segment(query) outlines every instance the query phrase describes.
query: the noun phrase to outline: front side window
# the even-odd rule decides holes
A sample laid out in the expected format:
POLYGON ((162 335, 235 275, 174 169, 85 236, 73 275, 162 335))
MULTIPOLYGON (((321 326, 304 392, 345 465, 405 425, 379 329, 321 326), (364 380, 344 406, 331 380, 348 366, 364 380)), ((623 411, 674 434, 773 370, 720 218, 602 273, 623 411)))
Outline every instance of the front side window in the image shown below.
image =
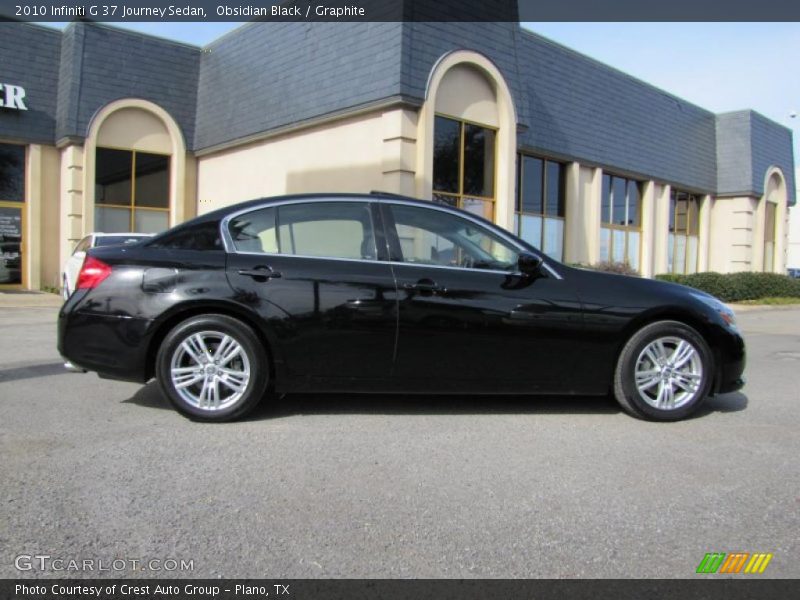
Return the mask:
POLYGON ((522 154, 518 158, 518 178, 515 223, 515 231, 522 239, 558 260, 562 260, 564 243, 565 201, 565 166, 560 163, 522 154))
POLYGON ((515 270, 517 265, 518 253, 513 246, 492 232, 466 219, 439 210, 402 205, 391 204, 387 206, 394 223, 399 242, 402 262, 417 264, 493 270, 515 270))
POLYGON ((496 130, 487 127, 447 117, 437 115, 435 119, 434 132, 433 185, 433 201, 467 210, 488 220, 493 220, 494 214, 495 179, 495 146, 496 130))
POLYGON ((697 272, 699 239, 699 211, 700 203, 698 197, 687 192, 673 189, 671 193, 668 248, 668 264, 670 273, 683 274, 690 274, 697 272))
POLYGON ((169 178, 170 156, 137 151, 106 148, 98 148, 96 156, 95 197, 95 229, 104 232, 129 232, 154 233, 167 229, 169 222, 169 178))
POLYGON ((318 257, 375 260, 377 256, 369 205, 362 202, 319 202, 317 203, 291 204, 275 207, 267 207, 233 218, 229 224, 229 232, 236 251, 318 257))
POLYGON ((601 203, 600 259, 604 261, 626 263, 637 272, 640 267, 641 221, 641 184, 634 180, 604 173, 602 182, 601 203))

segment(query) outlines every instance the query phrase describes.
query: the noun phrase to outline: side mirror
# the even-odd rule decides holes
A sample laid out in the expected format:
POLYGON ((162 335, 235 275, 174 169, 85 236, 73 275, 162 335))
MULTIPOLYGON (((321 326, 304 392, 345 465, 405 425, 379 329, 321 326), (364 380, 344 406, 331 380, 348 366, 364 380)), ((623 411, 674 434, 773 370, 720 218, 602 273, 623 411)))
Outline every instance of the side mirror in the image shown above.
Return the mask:
POLYGON ((541 257, 529 252, 520 252, 518 259, 518 270, 522 273, 530 276, 537 275, 539 272, 543 261, 542 261, 541 257))

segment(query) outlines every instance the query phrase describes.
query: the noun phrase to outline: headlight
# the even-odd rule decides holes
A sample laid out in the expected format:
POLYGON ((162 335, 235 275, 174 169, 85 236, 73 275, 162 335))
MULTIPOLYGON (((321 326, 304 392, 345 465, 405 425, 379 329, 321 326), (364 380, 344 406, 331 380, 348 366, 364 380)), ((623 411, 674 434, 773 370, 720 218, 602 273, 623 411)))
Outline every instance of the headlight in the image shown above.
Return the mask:
POLYGON ((729 307, 713 296, 697 293, 692 293, 692 296, 709 306, 719 313, 721 317, 731 328, 736 329, 737 327, 735 315, 734 311, 729 307))

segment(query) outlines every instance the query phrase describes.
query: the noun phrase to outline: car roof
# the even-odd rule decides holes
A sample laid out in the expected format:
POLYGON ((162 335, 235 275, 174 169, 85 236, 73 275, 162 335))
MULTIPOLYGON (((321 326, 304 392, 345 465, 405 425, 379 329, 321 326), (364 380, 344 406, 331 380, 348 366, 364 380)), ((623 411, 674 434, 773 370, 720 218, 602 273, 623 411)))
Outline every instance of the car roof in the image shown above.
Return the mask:
POLYGON ((242 211, 252 207, 258 207, 298 200, 317 200, 342 198, 375 202, 384 202, 399 201, 413 203, 423 206, 431 206, 431 200, 421 200, 401 195, 387 192, 379 192, 375 191, 368 194, 362 193, 351 193, 339 192, 327 193, 321 192, 264 197, 235 203, 195 217, 178 225, 169 231, 211 221, 218 221, 233 213, 242 211))

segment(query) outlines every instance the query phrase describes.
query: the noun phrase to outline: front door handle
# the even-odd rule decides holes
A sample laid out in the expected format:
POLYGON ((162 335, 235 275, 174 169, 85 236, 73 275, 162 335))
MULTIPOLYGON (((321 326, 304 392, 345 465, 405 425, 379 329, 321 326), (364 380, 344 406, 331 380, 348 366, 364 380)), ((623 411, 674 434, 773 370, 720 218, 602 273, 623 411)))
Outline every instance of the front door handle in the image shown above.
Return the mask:
POLYGON ((271 267, 264 265, 260 265, 249 269, 241 269, 237 271, 239 275, 250 277, 258 281, 266 281, 270 279, 283 277, 281 273, 273 270, 271 267))
POLYGON ((434 280, 425 278, 420 280, 415 283, 407 283, 403 286, 405 290, 411 291, 415 291, 426 294, 442 294, 446 293, 446 289, 437 285, 434 280))

